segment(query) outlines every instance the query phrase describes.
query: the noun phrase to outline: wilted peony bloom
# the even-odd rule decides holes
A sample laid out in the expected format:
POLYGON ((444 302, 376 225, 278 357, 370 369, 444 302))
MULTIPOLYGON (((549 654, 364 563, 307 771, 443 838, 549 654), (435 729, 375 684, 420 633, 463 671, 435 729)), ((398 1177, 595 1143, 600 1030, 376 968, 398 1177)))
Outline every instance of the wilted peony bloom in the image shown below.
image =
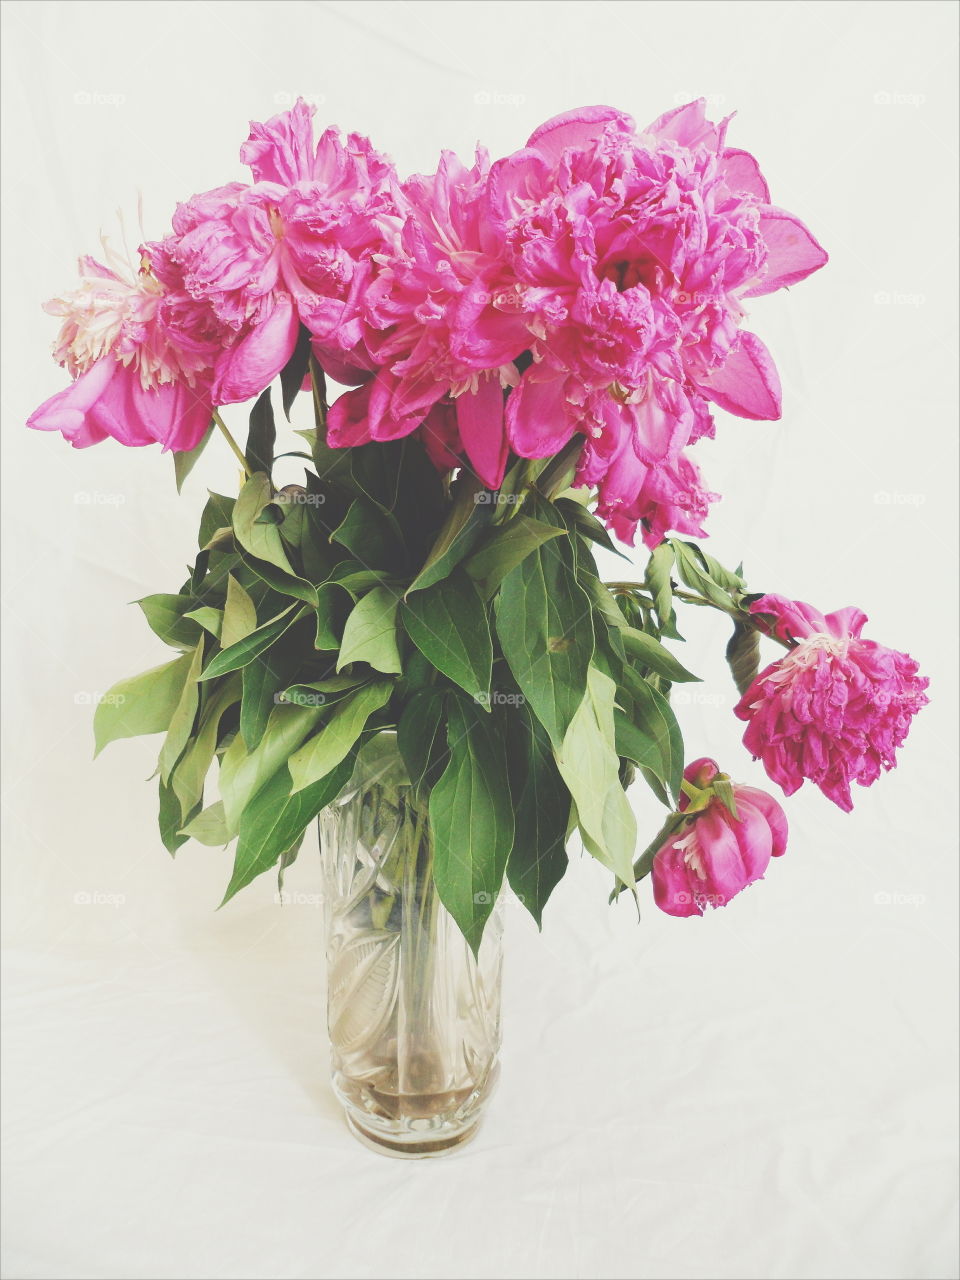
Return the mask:
POLYGON ((196 446, 210 422, 213 405, 213 365, 231 338, 207 307, 195 303, 178 279, 161 279, 146 251, 136 274, 118 255, 108 250, 109 267, 87 256, 80 261, 81 287, 47 303, 45 309, 63 321, 53 354, 75 379, 71 386, 50 398, 27 420, 30 428, 60 431, 73 446, 81 449, 111 437, 127 446, 140 446, 160 442, 165 450, 186 451, 196 446))
POLYGON ((748 722, 743 741, 754 757, 761 759, 768 774, 790 796, 809 778, 844 811, 852 810, 851 782, 867 786, 896 764, 896 751, 906 738, 913 717, 927 702, 928 679, 918 675, 918 664, 909 656, 860 637, 867 615, 852 607, 826 615, 805 603, 767 594, 750 605, 765 631, 791 646, 787 655, 760 671, 734 710, 739 718, 748 722))
MULTIPOLYGON (((704 809, 697 812, 655 853, 652 870, 655 903, 668 914, 679 916, 703 915, 705 906, 723 906, 748 885, 763 877, 771 857, 784 854, 787 840, 787 821, 781 806, 765 792, 735 783, 732 787, 737 817, 715 795, 704 809)), ((684 778, 698 788, 708 788, 719 776, 717 763, 702 757, 686 767, 684 778)), ((690 805, 685 795, 680 801, 681 812, 690 805)))
POLYGON ((777 418, 781 391, 774 363, 760 340, 742 329, 745 299, 794 283, 824 265, 826 254, 799 220, 770 204, 768 189, 752 156, 725 146, 726 125, 706 121, 702 100, 662 116, 643 132, 613 107, 587 108, 558 117, 537 129, 524 148, 490 166, 483 151, 471 169, 446 152, 436 174, 403 184, 407 216, 402 235, 385 254, 366 299, 367 319, 383 336, 370 346, 382 366, 370 384, 351 393, 330 412, 331 443, 347 445, 410 434, 441 400, 455 407, 459 442, 444 438, 491 488, 500 483, 508 452, 533 459, 554 455, 576 436, 585 439, 576 484, 600 487, 600 514, 630 543, 640 522, 651 546, 670 528, 698 533, 709 499, 681 451, 712 430, 711 402, 745 418, 777 418))

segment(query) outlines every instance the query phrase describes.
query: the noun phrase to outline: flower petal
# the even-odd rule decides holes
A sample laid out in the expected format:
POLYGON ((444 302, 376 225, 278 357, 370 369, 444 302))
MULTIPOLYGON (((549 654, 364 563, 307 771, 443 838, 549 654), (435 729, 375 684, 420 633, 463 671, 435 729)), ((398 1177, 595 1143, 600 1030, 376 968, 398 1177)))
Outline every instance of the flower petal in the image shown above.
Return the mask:
POLYGON ((781 416, 781 387, 776 367, 766 347, 756 335, 745 331, 740 336, 739 345, 733 350, 721 367, 698 379, 698 386, 704 396, 732 414, 749 419, 774 420, 781 416))
POLYGON ((290 297, 281 295, 269 316, 234 347, 228 349, 218 364, 215 393, 218 404, 238 403, 260 394, 282 370, 294 351, 299 330, 299 320, 290 297))
POLYGON ((476 392, 467 392, 456 398, 457 423, 465 451, 478 477, 489 489, 498 489, 503 479, 509 449, 504 424, 504 395, 499 382, 494 376, 480 380, 476 392))
POLYGON ((631 117, 616 109, 608 106, 593 106, 572 110, 552 118, 539 127, 528 139, 526 147, 537 151, 549 161, 558 162, 565 148, 585 145, 599 136, 607 124, 615 123, 622 132, 633 132, 634 123, 631 117))
POLYGON ((761 213, 759 227, 768 251, 765 274, 760 281, 745 292, 744 297, 762 296, 799 282, 823 266, 828 260, 828 254, 801 221, 786 211, 771 207, 761 213))
POLYGON ((547 457, 555 453, 574 435, 575 425, 571 408, 564 396, 564 375, 534 366, 527 370, 508 398, 506 413, 507 432, 510 446, 518 456, 529 458, 547 457))
POLYGON ((719 163, 719 171, 730 190, 738 194, 746 194, 759 198, 764 204, 769 204, 770 195, 768 186, 760 170, 758 162, 752 154, 744 150, 727 148, 722 152, 719 163))

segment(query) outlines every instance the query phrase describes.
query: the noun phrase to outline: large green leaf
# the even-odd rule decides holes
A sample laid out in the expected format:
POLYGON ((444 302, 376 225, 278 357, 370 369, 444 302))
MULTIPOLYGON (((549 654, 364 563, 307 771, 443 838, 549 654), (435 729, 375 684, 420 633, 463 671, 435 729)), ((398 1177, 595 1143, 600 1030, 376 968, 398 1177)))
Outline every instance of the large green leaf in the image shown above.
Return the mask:
POLYGON ((233 575, 229 575, 227 581, 227 591, 220 634, 221 647, 225 650, 242 640, 257 628, 258 623, 256 607, 249 594, 233 575))
POLYGON ((277 525, 271 521, 261 522, 259 518, 267 507, 273 504, 272 482, 267 474, 258 471, 248 479, 240 493, 232 512, 232 526, 238 542, 256 560, 267 562, 291 577, 297 577, 285 551, 277 525))
POLYGON ((311 642, 302 633, 312 626, 312 620, 304 619, 301 624, 293 626, 281 637, 242 668, 242 697, 240 717, 240 732, 248 748, 253 749, 263 736, 270 714, 277 703, 277 696, 295 677, 302 663, 304 645, 311 642))
POLYGON ((179 702, 194 654, 186 653, 168 663, 117 683, 100 699, 94 716, 95 756, 110 742, 124 738, 163 732, 167 730, 179 702))
POLYGON ((488 598, 494 593, 506 575, 546 541, 564 534, 562 528, 519 514, 507 523, 493 528, 482 546, 464 561, 464 569, 478 584, 484 596, 488 598))
POLYGON ((727 645, 725 655, 739 693, 744 695, 759 672, 760 658, 759 634, 753 627, 736 620, 733 633, 727 645))
POLYGON ((492 640, 487 609, 474 583, 461 569, 439 582, 416 593, 405 602, 400 615, 404 628, 419 650, 437 669, 484 705, 489 705, 492 664, 492 640))
POLYGON ((671 576, 675 560, 674 552, 669 542, 665 541, 654 549, 650 556, 645 573, 645 583, 653 599, 662 634, 672 638, 681 639, 676 627, 676 617, 673 601, 673 586, 671 576))
POLYGON ((160 752, 158 764, 161 779, 165 785, 169 784, 171 771, 183 752, 191 736, 199 707, 200 691, 198 682, 202 666, 204 645, 201 641, 193 652, 180 698, 171 718, 166 737, 160 752))
POLYGON ((428 794, 439 778, 449 759, 445 730, 447 695, 439 689, 428 688, 415 693, 405 707, 399 719, 397 731, 397 745, 414 789, 424 795, 428 794))
POLYGON ((214 428, 214 424, 212 420, 200 440, 190 451, 176 451, 173 455, 176 487, 179 494, 182 490, 182 486, 208 443, 214 428))
POLYGON ((232 837, 227 827, 222 802, 217 801, 197 814, 184 826, 179 834, 185 839, 192 838, 207 846, 225 846, 232 837))
POLYGON ((667 788, 674 800, 678 799, 683 770, 683 742, 679 726, 668 700, 647 681, 627 671, 627 687, 634 704, 633 723, 656 751, 657 764, 637 761, 645 765, 667 788))
POLYGON ((558 768, 576 805, 581 833, 588 851, 628 885, 632 883, 632 866, 637 837, 636 819, 621 785, 619 775, 620 764, 615 745, 614 708, 616 685, 605 674, 591 666, 588 673, 585 695, 570 724, 556 758, 558 768))
POLYGON ((223 682, 209 697, 201 712, 197 732, 191 737, 172 773, 171 785, 180 802, 182 813, 189 813, 202 802, 205 778, 213 761, 218 743, 220 721, 225 711, 236 703, 240 695, 240 679, 234 675, 223 682))
POLYGON ((254 630, 228 648, 222 650, 211 659, 204 671, 201 680, 208 680, 241 668, 268 649, 298 620, 306 614, 306 610, 296 605, 291 605, 278 616, 254 630))
POLYGON ((382 567, 390 561, 393 545, 390 532, 376 507, 365 499, 357 498, 351 505, 342 521, 330 535, 331 540, 347 550, 366 567, 382 567))
POLYGON ((543 543, 506 576, 501 586, 496 625, 503 653, 521 690, 557 749, 584 697, 585 681, 595 647, 591 602, 577 580, 572 546, 567 536, 543 543))
POLYGON ((251 471, 255 473, 262 472, 269 476, 273 466, 276 430, 271 399, 271 389, 268 385, 256 401, 250 415, 248 436, 244 452, 251 471))
POLYGON ((196 814, 195 810, 185 815, 181 809, 180 803, 173 789, 159 780, 159 802, 158 821, 161 840, 168 852, 173 856, 188 837, 182 834, 180 829, 184 822, 190 821, 196 814))
POLYGON ((359 738, 370 716, 383 707, 389 699, 393 688, 393 681, 384 680, 373 682, 362 687, 337 704, 327 723, 297 751, 288 760, 294 791, 298 792, 322 779, 343 760, 359 738))
POLYGON ((346 621, 351 611, 354 601, 348 588, 336 582, 326 582, 319 587, 317 593, 318 600, 316 622, 315 648, 319 650, 336 650, 340 648, 346 621))
POLYGON ((527 707, 519 705, 504 728, 515 826, 514 841, 507 867, 508 882, 541 927, 543 909, 551 893, 567 869, 566 832, 570 801, 569 792, 557 768, 546 732, 527 707))
POLYGON ((219 784, 227 822, 231 835, 236 833, 240 816, 247 802, 272 775, 294 754, 325 714, 324 707, 304 707, 280 704, 274 707, 261 740, 252 750, 248 750, 240 733, 234 739, 221 760, 219 784))
POLYGON ((197 607, 197 599, 188 595, 154 594, 137 601, 150 627, 158 637, 173 648, 193 649, 200 638, 200 628, 194 620, 184 616, 197 607))
POLYGON ((450 707, 447 730, 450 761, 430 795, 429 812, 434 841, 434 878, 440 897, 475 953, 479 950, 483 929, 497 899, 514 836, 514 818, 509 789, 504 748, 492 718, 483 714, 476 706, 457 697, 450 707))
POLYGON ((493 507, 482 499, 490 496, 479 481, 465 474, 458 479, 454 501, 447 518, 425 563, 409 588, 407 595, 430 587, 444 578, 473 550, 492 518, 493 507))
POLYGON ((198 536, 198 547, 202 549, 207 545, 218 529, 226 527, 232 527, 232 515, 235 504, 235 499, 208 490, 209 496, 201 517, 198 536))
POLYGON ((672 682, 697 682, 700 678, 687 671, 669 650, 651 635, 632 627, 623 627, 619 632, 627 655, 645 667, 672 682))
POLYGON ((358 661, 365 662, 375 669, 386 674, 398 674, 403 670, 397 642, 397 611, 400 597, 387 587, 377 587, 361 598, 348 617, 344 629, 337 665, 338 672, 347 664, 358 661))
POLYGON ((272 866, 292 847, 318 813, 334 799, 350 779, 355 762, 351 752, 324 777, 308 787, 291 795, 291 777, 287 767, 281 767, 246 805, 240 819, 239 836, 232 876, 223 900, 227 902, 236 892, 272 866))
POLYGON ((580 536, 594 542, 624 559, 629 559, 616 545, 611 538, 605 526, 582 504, 570 498, 558 498, 554 504, 570 528, 575 529, 580 536))

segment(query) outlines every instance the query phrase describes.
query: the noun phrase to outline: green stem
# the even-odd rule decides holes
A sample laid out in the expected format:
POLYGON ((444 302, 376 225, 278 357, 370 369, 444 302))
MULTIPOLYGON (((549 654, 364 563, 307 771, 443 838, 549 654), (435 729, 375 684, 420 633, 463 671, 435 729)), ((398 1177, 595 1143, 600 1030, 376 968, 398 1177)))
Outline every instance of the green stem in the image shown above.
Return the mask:
POLYGON ((214 409, 212 414, 213 420, 225 438, 240 464, 247 478, 251 477, 252 473, 244 454, 233 436, 222 419, 218 410, 214 409))

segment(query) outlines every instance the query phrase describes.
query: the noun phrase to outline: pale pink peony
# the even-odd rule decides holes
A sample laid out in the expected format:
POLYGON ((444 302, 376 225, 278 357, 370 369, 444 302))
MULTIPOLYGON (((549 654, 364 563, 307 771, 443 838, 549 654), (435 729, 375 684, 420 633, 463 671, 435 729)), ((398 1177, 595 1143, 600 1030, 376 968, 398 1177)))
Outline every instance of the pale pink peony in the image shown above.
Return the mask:
POLYGON ((910 657, 859 636, 867 617, 857 608, 848 608, 826 615, 805 603, 767 594, 750 604, 751 612, 767 632, 792 646, 786 656, 760 671, 734 710, 737 716, 748 723, 743 742, 787 795, 793 794, 808 778, 844 811, 852 810, 851 782, 867 786, 896 764, 896 751, 906 738, 913 717, 927 702, 928 679, 918 675, 918 664, 910 657))
POLYGON ((160 442, 165 450, 184 451, 194 448, 209 425, 214 404, 212 368, 228 338, 208 308, 196 304, 176 278, 161 279, 145 250, 137 273, 108 250, 109 267, 87 256, 80 261, 81 287, 46 303, 45 310, 61 319, 61 331, 54 345, 54 356, 75 381, 41 405, 27 421, 30 428, 60 431, 76 448, 83 448, 111 437, 130 447, 160 442))
MULTIPOLYGON (((655 852, 652 874, 655 903, 664 911, 675 916, 702 916, 706 906, 724 906, 748 885, 763 877, 771 857, 784 854, 787 840, 787 821, 781 806, 765 792, 734 783, 733 790, 736 818, 718 797, 712 797, 705 808, 696 812, 655 852)), ((709 788, 720 774, 715 762, 702 757, 685 768, 685 780, 697 788, 709 788)), ((681 812, 688 808, 690 801, 684 795, 680 805, 681 812)))

